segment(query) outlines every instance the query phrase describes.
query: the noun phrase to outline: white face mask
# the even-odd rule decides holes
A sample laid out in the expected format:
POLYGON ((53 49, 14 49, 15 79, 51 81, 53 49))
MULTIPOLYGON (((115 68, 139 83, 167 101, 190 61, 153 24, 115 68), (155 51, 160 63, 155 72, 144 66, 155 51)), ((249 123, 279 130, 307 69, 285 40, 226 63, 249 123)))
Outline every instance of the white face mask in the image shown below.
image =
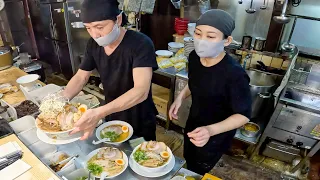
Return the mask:
POLYGON ((220 53, 224 51, 224 45, 225 41, 224 40, 217 42, 213 42, 205 40, 194 38, 194 42, 195 50, 198 56, 202 58, 216 58, 220 53))
POLYGON ((97 42, 97 44, 100 46, 104 47, 109 45, 118 39, 120 35, 120 29, 117 23, 117 20, 111 32, 108 34, 104 36, 97 38, 93 39, 97 42))

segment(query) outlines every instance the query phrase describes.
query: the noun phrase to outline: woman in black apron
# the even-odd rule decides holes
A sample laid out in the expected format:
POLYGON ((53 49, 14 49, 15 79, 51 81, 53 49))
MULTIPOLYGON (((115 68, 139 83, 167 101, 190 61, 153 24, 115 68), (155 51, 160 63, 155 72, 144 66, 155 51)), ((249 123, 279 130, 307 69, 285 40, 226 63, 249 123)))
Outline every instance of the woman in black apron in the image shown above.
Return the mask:
POLYGON ((183 100, 192 94, 192 105, 185 129, 184 140, 184 156, 187 162, 187 168, 200 174, 204 174, 210 171, 218 161, 222 155, 229 147, 237 129, 249 121, 251 110, 251 99, 249 85, 250 80, 245 71, 235 60, 224 51, 224 47, 229 45, 232 41, 231 34, 235 27, 234 19, 225 11, 215 9, 205 12, 199 19, 196 24, 196 28, 194 38, 195 51, 191 52, 189 56, 189 63, 188 84, 179 95, 171 107, 169 112, 170 118, 178 119, 177 114, 183 100))

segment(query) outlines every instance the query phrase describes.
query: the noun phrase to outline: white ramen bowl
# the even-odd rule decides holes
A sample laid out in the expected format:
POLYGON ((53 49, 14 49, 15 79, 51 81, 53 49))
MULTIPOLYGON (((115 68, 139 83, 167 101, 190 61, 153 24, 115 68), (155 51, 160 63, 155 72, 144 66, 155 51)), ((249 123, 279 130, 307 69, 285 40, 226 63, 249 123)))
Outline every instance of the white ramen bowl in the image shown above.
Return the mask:
POLYGON ((61 139, 59 140, 64 139, 68 139, 72 137, 73 136, 75 135, 73 135, 68 134, 75 129, 73 128, 69 130, 56 132, 52 132, 43 130, 40 128, 39 127, 37 121, 38 121, 36 118, 36 124, 35 122, 37 129, 38 129, 46 134, 49 138, 54 139, 59 139, 57 140, 61 139))
MULTIPOLYGON (((124 166, 124 167, 121 172, 113 176, 107 176, 106 179, 110 179, 118 176, 124 172, 128 166, 128 158, 126 154, 122 151, 121 151, 123 155, 123 159, 125 163, 124 166)), ((85 167, 83 167, 89 171, 87 167, 88 161, 99 152, 100 149, 102 149, 104 148, 100 148, 98 149, 97 149, 91 152, 86 156, 85 161, 85 167)), ((96 176, 92 174, 92 176, 94 176, 96 178, 100 178, 100 176, 96 176)))
POLYGON ((137 162, 136 161, 134 158, 133 154, 140 148, 141 144, 137 146, 133 151, 130 157, 133 161, 136 166, 140 169, 146 172, 154 173, 159 172, 165 169, 165 168, 169 163, 172 160, 173 154, 170 148, 167 145, 167 152, 168 152, 170 156, 166 163, 161 166, 153 168, 149 167, 146 167, 141 165, 137 162))
POLYGON ((130 139, 133 134, 133 130, 132 126, 128 123, 123 121, 117 120, 112 120, 114 121, 109 121, 105 123, 104 123, 97 128, 96 132, 96 136, 98 140, 101 140, 102 139, 100 135, 102 130, 107 127, 113 125, 118 125, 127 126, 129 130, 129 134, 127 138, 125 140, 118 142, 105 142, 103 143, 114 145, 119 145, 124 142, 130 139))

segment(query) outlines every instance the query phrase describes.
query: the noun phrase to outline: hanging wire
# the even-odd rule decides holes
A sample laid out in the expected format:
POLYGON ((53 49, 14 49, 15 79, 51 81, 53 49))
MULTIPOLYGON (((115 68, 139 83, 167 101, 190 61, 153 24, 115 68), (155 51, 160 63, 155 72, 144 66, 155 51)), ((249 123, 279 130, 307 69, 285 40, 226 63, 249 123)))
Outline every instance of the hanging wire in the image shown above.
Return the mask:
POLYGON ((298 7, 300 4, 302 0, 292 0, 292 6, 294 7, 298 7))

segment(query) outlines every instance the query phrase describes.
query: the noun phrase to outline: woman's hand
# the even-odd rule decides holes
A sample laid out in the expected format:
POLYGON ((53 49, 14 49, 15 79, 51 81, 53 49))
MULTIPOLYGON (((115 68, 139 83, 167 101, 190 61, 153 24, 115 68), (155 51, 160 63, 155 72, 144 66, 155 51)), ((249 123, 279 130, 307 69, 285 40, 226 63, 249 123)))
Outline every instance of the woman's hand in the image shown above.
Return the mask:
POLYGON ((96 127, 96 126, 100 119, 101 119, 100 114, 98 111, 98 109, 88 109, 75 124, 74 129, 70 134, 73 134, 78 132, 83 131, 84 135, 82 136, 80 140, 84 140, 91 136, 96 127))
POLYGON ((191 142, 196 146, 199 147, 203 147, 209 140, 211 136, 210 129, 208 126, 202 126, 204 127, 199 127, 194 130, 191 132, 187 133, 188 137, 189 137, 191 142))
POLYGON ((177 119, 178 119, 178 118, 177 114, 180 107, 181 107, 182 101, 180 98, 177 98, 171 106, 169 112, 169 116, 170 120, 177 119))

